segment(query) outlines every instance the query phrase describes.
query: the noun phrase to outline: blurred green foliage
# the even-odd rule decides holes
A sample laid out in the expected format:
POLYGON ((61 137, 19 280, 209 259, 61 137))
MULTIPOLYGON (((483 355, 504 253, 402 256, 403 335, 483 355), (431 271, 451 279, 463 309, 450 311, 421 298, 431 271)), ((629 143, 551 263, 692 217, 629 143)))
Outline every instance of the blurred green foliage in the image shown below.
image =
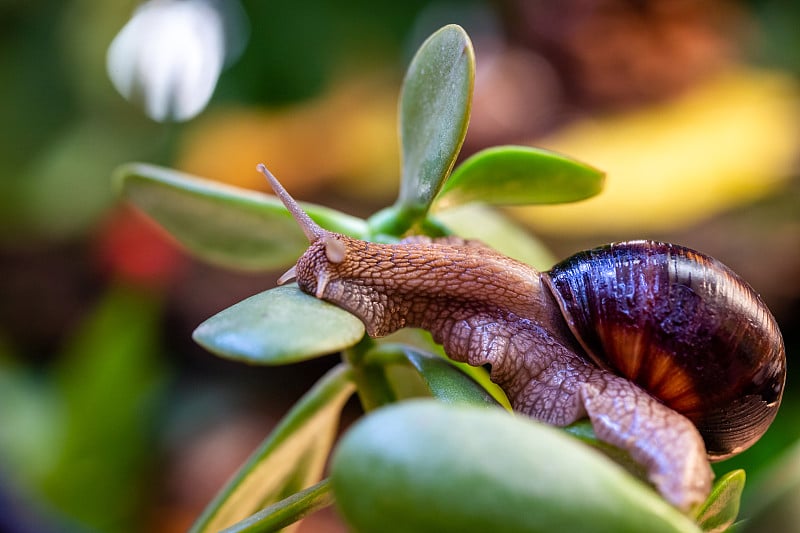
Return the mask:
POLYGON ((154 297, 122 287, 110 289, 69 341, 56 363, 45 375, 36 376, 22 368, 19 361, 6 356, 0 369, 0 417, 3 421, 3 437, 0 441, 1 466, 29 490, 41 493, 53 508, 77 522, 101 531, 135 531, 138 514, 145 500, 146 488, 151 481, 152 449, 155 441, 158 401, 165 378, 165 365, 159 345, 159 303, 154 297))

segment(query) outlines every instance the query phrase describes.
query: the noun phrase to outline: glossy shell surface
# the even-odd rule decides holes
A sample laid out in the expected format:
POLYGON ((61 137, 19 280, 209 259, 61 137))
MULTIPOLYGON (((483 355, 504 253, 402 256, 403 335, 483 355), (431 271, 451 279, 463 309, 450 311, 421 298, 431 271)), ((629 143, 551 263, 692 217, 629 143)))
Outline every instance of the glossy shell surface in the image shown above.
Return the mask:
POLYGON ((591 358, 600 366, 628 378, 695 423, 704 439, 710 459, 720 460, 743 451, 761 436, 774 418, 783 393, 786 361, 783 341, 774 318, 755 291, 725 265, 710 257, 680 246, 648 241, 633 241, 614 244, 579 253, 556 265, 545 277, 558 302, 569 326, 591 358))

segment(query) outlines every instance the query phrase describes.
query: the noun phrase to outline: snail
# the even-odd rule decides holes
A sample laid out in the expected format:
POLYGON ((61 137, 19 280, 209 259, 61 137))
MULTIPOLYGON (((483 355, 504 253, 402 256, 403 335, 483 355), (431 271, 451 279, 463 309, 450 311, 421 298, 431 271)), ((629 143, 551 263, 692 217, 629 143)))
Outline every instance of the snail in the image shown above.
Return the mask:
POLYGON ((258 166, 311 242, 309 248, 279 281, 279 285, 295 278, 301 290, 339 306, 362 320, 370 337, 381 337, 406 326, 427 329, 451 359, 490 368, 490 378, 504 390, 514 410, 549 424, 563 427, 588 416, 598 439, 622 449, 645 468, 649 480, 666 500, 684 511, 704 501, 710 491, 713 474, 708 461, 725 459, 753 445, 771 424, 782 399, 786 368, 784 344, 774 317, 753 289, 722 263, 703 254, 677 245, 650 241, 621 242, 581 252, 541 273, 478 242, 456 238, 409 237, 397 244, 371 243, 328 231, 314 223, 263 165, 258 166))

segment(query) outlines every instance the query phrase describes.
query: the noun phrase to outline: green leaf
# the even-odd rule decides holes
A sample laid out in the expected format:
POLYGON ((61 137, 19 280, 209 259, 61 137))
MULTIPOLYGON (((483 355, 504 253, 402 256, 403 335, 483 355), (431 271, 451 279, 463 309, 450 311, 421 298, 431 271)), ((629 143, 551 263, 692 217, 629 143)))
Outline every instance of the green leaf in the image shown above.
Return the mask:
POLYGON ((633 460, 627 451, 600 440, 596 436, 593 428, 588 418, 577 421, 563 428, 565 432, 580 440, 582 442, 596 449, 622 467, 630 474, 644 482, 649 483, 647 470, 643 465, 633 460))
POLYGON ((190 530, 195 533, 216 532, 244 520, 263 508, 315 483, 320 479, 338 424, 341 409, 354 390, 349 367, 341 364, 330 371, 296 404, 234 477, 220 492, 206 509, 190 530))
MULTIPOLYGON (((212 263, 223 266, 249 270, 265 270, 285 267, 293 263, 307 248, 308 242, 300 229, 277 198, 253 191, 246 190, 184 174, 170 169, 139 163, 122 165, 114 174, 123 195, 153 218, 184 246, 198 257, 212 263)), ((329 209, 309 204, 302 205, 315 221, 327 229, 357 237, 366 236, 366 224, 363 220, 329 209)))
POLYGON ((456 234, 465 238, 478 240, 492 247, 505 255, 541 270, 547 269, 555 263, 555 259, 546 247, 526 230, 520 227, 498 211, 480 203, 472 203, 455 207, 436 214, 436 220, 441 222, 456 234))
POLYGON ((462 372, 473 380, 491 395, 496 402, 506 410, 511 411, 512 408, 504 390, 498 385, 491 381, 489 371, 485 368, 472 366, 466 363, 454 361, 448 358, 448 361, 462 372))
POLYGON ((304 490, 294 494, 270 506, 240 522, 226 529, 221 533, 261 533, 277 531, 294 523, 308 515, 332 504, 334 499, 330 493, 330 480, 326 479, 304 490))
POLYGON ((443 402, 449 403, 482 406, 501 406, 481 385, 450 362, 442 357, 421 351, 410 346, 398 344, 382 344, 369 355, 369 363, 374 364, 378 361, 389 363, 395 361, 410 364, 416 371, 424 383, 429 394, 443 402))
POLYGON ((457 167, 437 198, 437 208, 443 208, 475 201, 501 205, 548 204, 572 202, 588 198, 601 192, 605 175, 595 168, 554 152, 524 146, 501 146, 487 149, 472 156, 457 167))
POLYGON ((491 381, 489 374, 485 368, 472 366, 466 363, 458 362, 449 358, 441 346, 434 341, 430 332, 421 329, 408 328, 397 331, 379 341, 382 346, 387 346, 387 351, 380 356, 390 359, 406 359, 402 349, 409 348, 423 353, 437 355, 475 382, 484 390, 489 393, 496 402, 506 409, 510 411, 511 407, 505 393, 498 385, 491 381), (396 348, 391 345, 401 346, 401 348, 396 348))
POLYGON ((332 457, 331 480, 338 510, 354 531, 463 533, 502 530, 507 533, 564 531, 655 532, 699 532, 694 523, 658 496, 652 489, 632 477, 614 463, 556 429, 503 410, 450 405, 431 400, 410 400, 374 411, 355 424, 340 441, 332 457))
POLYGON ((399 197, 396 205, 413 219, 422 216, 427 210, 453 166, 466 134, 470 112, 475 69, 473 47, 465 31, 457 25, 447 25, 436 32, 423 43, 409 66, 402 89, 399 110, 402 156, 402 179, 399 197))
POLYGON ((279 365, 297 362, 336 352, 354 345, 364 336, 365 330, 363 323, 356 317, 335 306, 304 293, 294 283, 271 289, 246 299, 209 318, 197 327, 193 334, 194 340, 208 350, 220 356, 253 364, 279 365))
POLYGON ((716 481, 711 493, 705 502, 694 513, 696 521, 705 532, 714 533, 721 533, 727 530, 735 521, 739 513, 740 502, 745 483, 745 471, 740 469, 729 472, 721 477, 716 481))
POLYGON ((443 358, 415 350, 407 347, 403 352, 407 359, 421 375, 434 397, 447 403, 472 405, 477 406, 494 406, 499 407, 500 405, 488 392, 469 376, 443 358))

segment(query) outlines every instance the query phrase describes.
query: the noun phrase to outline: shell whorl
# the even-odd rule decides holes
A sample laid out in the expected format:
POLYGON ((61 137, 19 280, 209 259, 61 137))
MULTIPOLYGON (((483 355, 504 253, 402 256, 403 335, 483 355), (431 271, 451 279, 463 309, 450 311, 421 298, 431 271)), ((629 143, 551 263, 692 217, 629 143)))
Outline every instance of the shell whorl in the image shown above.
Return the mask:
POLYGON ((614 244, 579 253, 558 264, 544 277, 555 296, 570 328, 593 360, 599 365, 634 382, 667 405, 686 416, 696 424, 705 441, 709 456, 714 459, 722 459, 746 449, 760 437, 774 418, 782 396, 785 379, 785 350, 775 319, 755 291, 726 266, 712 258, 684 247, 649 241, 633 241, 614 244))

